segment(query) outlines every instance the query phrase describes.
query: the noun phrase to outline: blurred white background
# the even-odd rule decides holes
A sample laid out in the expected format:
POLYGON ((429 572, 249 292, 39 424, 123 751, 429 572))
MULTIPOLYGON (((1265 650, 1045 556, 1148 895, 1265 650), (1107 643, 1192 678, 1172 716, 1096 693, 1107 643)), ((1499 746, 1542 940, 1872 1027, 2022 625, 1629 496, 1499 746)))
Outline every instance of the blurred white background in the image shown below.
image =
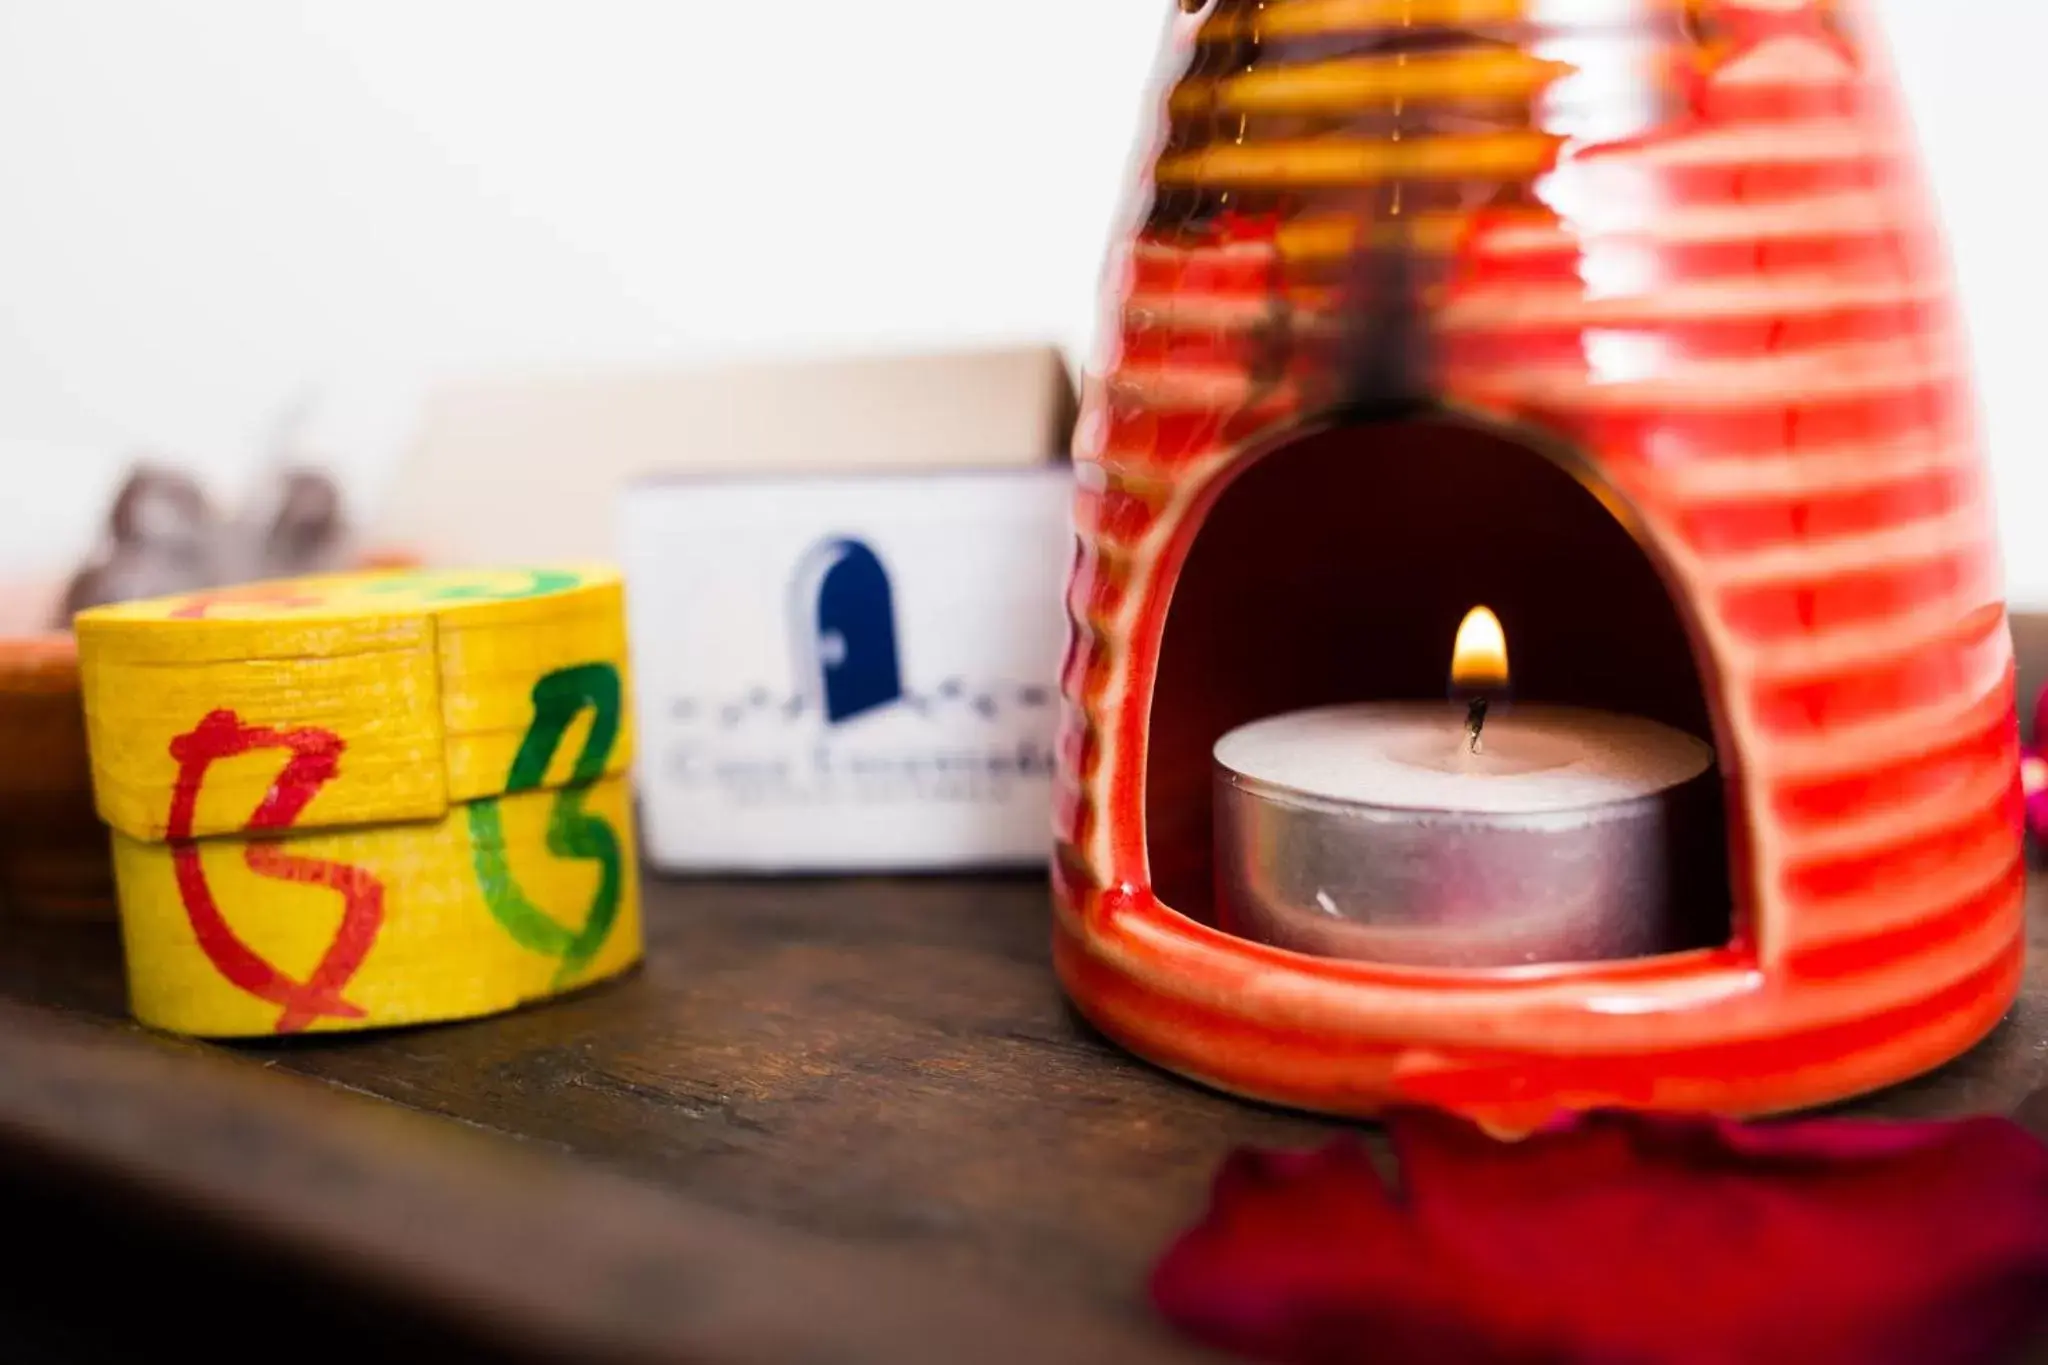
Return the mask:
MULTIPOLYGON (((45 569, 82 551, 126 458, 143 449, 175 456, 233 492, 296 412, 301 443, 337 463, 358 506, 371 506, 403 448, 423 383, 440 374, 1046 338, 1088 354, 1100 254, 1116 213, 1169 0, 228 0, 0 0, 0 575, 45 569)), ((2037 0, 1880 1, 1947 216, 1973 326, 2015 600, 2048 607, 2048 469, 2033 458, 2048 429, 2033 370, 2048 278, 2024 205, 2036 195, 2037 54, 2048 47, 2048 7, 2037 0)))

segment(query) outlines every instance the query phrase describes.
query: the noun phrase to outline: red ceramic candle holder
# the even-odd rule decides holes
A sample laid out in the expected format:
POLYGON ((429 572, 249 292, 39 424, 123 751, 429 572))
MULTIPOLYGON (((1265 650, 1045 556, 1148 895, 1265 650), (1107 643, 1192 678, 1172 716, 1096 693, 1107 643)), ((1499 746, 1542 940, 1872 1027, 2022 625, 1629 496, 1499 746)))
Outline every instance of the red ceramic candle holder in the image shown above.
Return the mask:
POLYGON ((1827 1102, 1910 1077, 1967 1049, 1996 1024, 2020 985, 2024 932, 2012 660, 1971 397, 1942 251, 1885 62, 1856 10, 1811 0, 1221 0, 1176 24, 1170 83, 1134 238, 1112 261, 1114 324, 1078 436, 1081 545, 1072 581, 1056 890, 1057 969, 1080 1009, 1112 1038, 1175 1072, 1258 1099, 1358 1115, 1408 1101, 1450 1107, 1507 1132, 1598 1105, 1753 1114, 1827 1102), (1231 727, 1294 707, 1442 694, 1451 636, 1466 606, 1498 608, 1514 647, 1517 696, 1645 714, 1713 740, 1725 786, 1726 924, 1707 949, 1621 962, 1453 971, 1320 959, 1238 939, 1214 926, 1210 748, 1231 727))

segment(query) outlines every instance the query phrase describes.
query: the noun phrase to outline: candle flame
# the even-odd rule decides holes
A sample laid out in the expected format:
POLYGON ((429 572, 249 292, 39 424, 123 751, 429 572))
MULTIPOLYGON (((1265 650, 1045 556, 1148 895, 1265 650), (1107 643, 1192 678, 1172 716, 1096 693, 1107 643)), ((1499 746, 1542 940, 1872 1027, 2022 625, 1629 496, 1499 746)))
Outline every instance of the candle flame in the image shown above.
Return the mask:
POLYGON ((1452 667, 1452 685, 1459 692, 1484 692, 1506 690, 1510 679, 1509 657, 1503 626, 1492 609, 1482 605, 1475 607, 1467 614, 1457 634, 1452 667))

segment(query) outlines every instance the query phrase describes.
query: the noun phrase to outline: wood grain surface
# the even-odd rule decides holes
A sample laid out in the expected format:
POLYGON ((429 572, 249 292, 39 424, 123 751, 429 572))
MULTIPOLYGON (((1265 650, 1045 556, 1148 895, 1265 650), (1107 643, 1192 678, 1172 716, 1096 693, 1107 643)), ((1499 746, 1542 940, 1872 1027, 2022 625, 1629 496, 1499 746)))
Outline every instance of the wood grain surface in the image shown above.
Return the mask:
MULTIPOLYGON (((462 1358, 595 1361, 1168 1361, 1203 1358, 1153 1326, 1139 1292, 1150 1259, 1199 1208, 1213 1167, 1235 1143, 1313 1144, 1336 1127, 1202 1092, 1123 1056, 1093 1035, 1062 1002, 1048 965, 1044 882, 1022 879, 652 883, 647 967, 617 985, 495 1020, 414 1031, 221 1048, 163 1040, 124 1021, 114 940, 82 926, 23 926, 0 961, 0 1171, 16 1221, 41 1212, 76 1243, 76 1268, 54 1252, 0 1297, 0 1330, 105 1279, 109 1246, 142 1263, 129 1274, 187 1307, 149 1318, 152 1347, 215 1330, 188 1302, 233 1297, 286 1310, 307 1350, 457 1351, 462 1358)), ((1872 1114, 2019 1113, 2048 1136, 2048 881, 2033 896, 2034 961, 2024 1002, 1988 1044, 1935 1075, 1853 1107, 1872 1114)))

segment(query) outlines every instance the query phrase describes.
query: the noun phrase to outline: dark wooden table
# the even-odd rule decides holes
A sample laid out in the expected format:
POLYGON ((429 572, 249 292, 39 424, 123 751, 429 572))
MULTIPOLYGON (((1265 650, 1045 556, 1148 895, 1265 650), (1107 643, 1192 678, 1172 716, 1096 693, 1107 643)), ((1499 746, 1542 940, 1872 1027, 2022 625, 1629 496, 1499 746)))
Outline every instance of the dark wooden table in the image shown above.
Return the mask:
MULTIPOLYGON (((0 1356, 71 1362, 169 1359, 169 1349, 264 1335, 272 1354, 311 1359, 789 1362, 1161 1362, 1203 1359, 1150 1321, 1140 1290, 1150 1257, 1199 1210, 1212 1169, 1234 1144, 1314 1144, 1334 1126, 1213 1096, 1129 1059, 1095 1036, 1063 1003, 1049 967, 1045 884, 1032 879, 651 884, 649 965, 627 982, 507 1018, 417 1031, 225 1049, 159 1038, 125 1021, 116 948, 110 931, 10 926, 0 958, 0 1201, 13 1247, 37 1249, 0 1279, 0 1356)), ((1942 1072, 1854 1107, 1871 1114, 2017 1113, 2048 1135, 2048 882, 2033 896, 2034 955, 2025 1001, 1989 1043, 1942 1072)))

